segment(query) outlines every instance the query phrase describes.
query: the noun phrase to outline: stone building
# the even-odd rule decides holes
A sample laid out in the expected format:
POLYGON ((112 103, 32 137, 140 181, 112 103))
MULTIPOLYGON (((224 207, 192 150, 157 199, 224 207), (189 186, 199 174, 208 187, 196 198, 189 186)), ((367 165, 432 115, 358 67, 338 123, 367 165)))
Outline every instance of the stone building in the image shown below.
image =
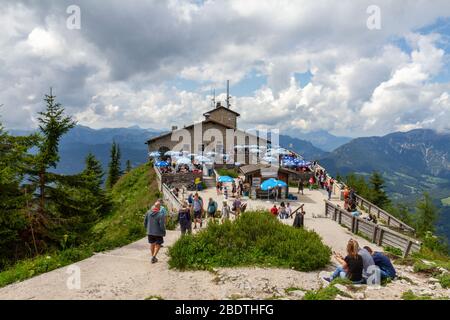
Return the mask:
POLYGON ((226 153, 229 157, 226 163, 233 164, 236 162, 243 164, 256 163, 260 162, 255 154, 251 154, 248 149, 235 149, 236 146, 248 145, 266 146, 271 145, 266 132, 258 131, 245 131, 237 128, 237 118, 241 115, 232 110, 217 103, 215 108, 203 114, 205 120, 180 128, 173 126, 171 131, 152 138, 146 142, 149 152, 158 151, 162 154, 170 150, 175 151, 186 151, 193 154, 206 154, 210 152, 218 153, 215 160, 219 164, 223 159, 222 155, 226 153))

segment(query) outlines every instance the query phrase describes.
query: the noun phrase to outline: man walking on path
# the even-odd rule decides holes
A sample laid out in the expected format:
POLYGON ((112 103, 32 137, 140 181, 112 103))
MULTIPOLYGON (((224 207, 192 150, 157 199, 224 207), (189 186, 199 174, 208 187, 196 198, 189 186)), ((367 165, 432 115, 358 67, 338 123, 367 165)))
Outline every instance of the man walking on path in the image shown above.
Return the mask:
POLYGON ((152 257, 151 262, 155 264, 158 260, 156 257, 164 241, 163 238, 166 234, 165 222, 166 218, 166 211, 164 207, 161 207, 161 202, 162 201, 158 200, 151 209, 147 212, 145 216, 144 225, 147 231, 148 240, 150 244, 150 249, 152 257))
POLYGON ((302 193, 300 194, 304 195, 304 184, 303 179, 299 179, 298 186, 298 194, 302 193))
POLYGON ((192 207, 193 205, 194 215, 194 229, 198 228, 197 227, 197 221, 200 225, 200 229, 202 226, 202 222, 203 206, 203 202, 202 200, 197 193, 196 193, 194 197, 192 207))
POLYGON ((181 233, 183 235, 187 233, 190 234, 192 233, 192 228, 191 215, 190 210, 186 202, 183 202, 182 207, 179 211, 178 214, 178 221, 180 225, 181 233))

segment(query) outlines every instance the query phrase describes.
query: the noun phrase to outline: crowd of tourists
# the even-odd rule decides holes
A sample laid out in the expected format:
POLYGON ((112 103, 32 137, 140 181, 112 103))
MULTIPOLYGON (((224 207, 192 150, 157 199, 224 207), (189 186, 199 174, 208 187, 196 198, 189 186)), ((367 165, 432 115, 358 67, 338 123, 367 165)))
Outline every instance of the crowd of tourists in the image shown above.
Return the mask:
POLYGON ((230 196, 234 198, 237 196, 242 197, 244 192, 246 188, 242 179, 242 178, 239 177, 235 179, 230 183, 218 181, 216 183, 216 189, 217 195, 223 195, 226 200, 230 196))

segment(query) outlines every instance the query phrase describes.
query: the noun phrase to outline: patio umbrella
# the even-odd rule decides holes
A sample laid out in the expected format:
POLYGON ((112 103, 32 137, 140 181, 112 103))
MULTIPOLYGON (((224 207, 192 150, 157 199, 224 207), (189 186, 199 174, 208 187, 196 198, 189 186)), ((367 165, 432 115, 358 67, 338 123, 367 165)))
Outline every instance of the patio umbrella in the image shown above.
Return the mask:
POLYGON ((233 164, 237 167, 241 166, 241 163, 240 162, 236 162, 233 164))
POLYGON ((273 188, 277 187, 278 183, 276 179, 272 178, 271 178, 262 182, 260 186, 261 190, 266 191, 273 188))
POLYGON ((261 152, 262 151, 256 148, 253 148, 248 151, 251 153, 257 154, 261 152))
POLYGON ((180 152, 174 151, 168 151, 163 155, 168 156, 179 156, 180 154, 180 152))
MULTIPOLYGON (((260 186, 261 190, 265 191, 269 191, 274 188, 277 187, 277 180, 273 178, 271 178, 269 179, 264 181, 260 186)), ((270 197, 270 192, 268 192, 268 202, 270 197)))
POLYGON ((278 159, 274 157, 270 156, 267 156, 261 159, 264 161, 270 163, 278 162, 278 159))
POLYGON ((156 151, 151 152, 149 153, 149 157, 151 157, 155 158, 160 156, 161 155, 160 152, 156 151))
POLYGON ((228 176, 219 176, 218 181, 223 183, 227 183, 232 182, 235 180, 232 177, 228 176))
POLYGON ((211 159, 208 158, 204 156, 197 156, 196 155, 195 160, 201 163, 208 163, 212 162, 211 159))
POLYGON ((283 187, 281 188, 286 187, 288 186, 284 181, 280 180, 276 180, 278 188, 279 187, 283 187))
POLYGON ((217 155, 217 153, 215 152, 209 151, 211 152, 207 152, 206 154, 209 158, 210 157, 217 155))
POLYGON ((236 145, 234 148, 238 150, 241 149, 245 149, 245 146, 243 145, 236 145))
POLYGON ((170 164, 165 161, 159 161, 155 163, 155 166, 158 167, 168 167, 169 165, 170 164))
POLYGON ((177 166, 178 165, 187 164, 187 165, 191 164, 191 160, 190 158, 182 157, 180 159, 179 157, 176 161, 177 166))

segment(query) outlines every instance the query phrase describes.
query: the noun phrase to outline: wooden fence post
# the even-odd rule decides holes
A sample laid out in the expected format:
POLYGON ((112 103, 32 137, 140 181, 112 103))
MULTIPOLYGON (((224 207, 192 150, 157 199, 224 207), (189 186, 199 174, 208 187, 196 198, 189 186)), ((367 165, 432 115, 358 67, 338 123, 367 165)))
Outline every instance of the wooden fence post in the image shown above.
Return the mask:
POLYGON ((357 234, 358 234, 359 226, 359 218, 358 220, 355 216, 354 218, 355 220, 354 233, 357 234))
POLYGON ((339 210, 338 221, 339 224, 341 224, 342 218, 342 212, 343 211, 339 210))
POLYGON ((406 248, 403 254, 403 258, 406 258, 408 255, 411 249, 413 243, 410 239, 407 244, 406 248))
POLYGON ((389 216, 388 215, 387 224, 389 227, 390 225, 391 217, 389 216))
POLYGON ((378 246, 381 246, 382 245, 382 241, 385 230, 384 229, 380 229, 379 237, 378 242, 378 246))
POLYGON ((378 226, 376 225, 375 224, 374 231, 372 237, 372 242, 375 243, 376 243, 376 239, 378 230, 378 226))

